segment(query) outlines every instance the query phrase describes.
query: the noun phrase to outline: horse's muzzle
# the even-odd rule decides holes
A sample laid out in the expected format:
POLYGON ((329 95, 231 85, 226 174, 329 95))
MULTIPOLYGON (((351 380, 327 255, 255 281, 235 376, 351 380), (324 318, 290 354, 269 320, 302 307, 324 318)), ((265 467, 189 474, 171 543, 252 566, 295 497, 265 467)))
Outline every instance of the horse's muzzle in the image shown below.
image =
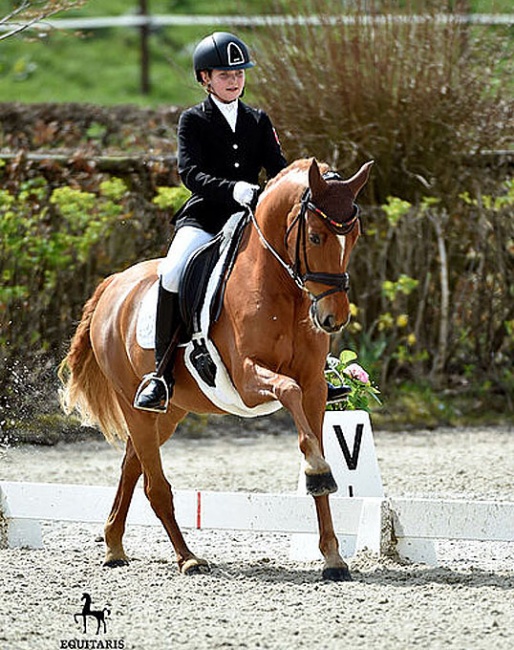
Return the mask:
POLYGON ((329 334, 335 333, 347 326, 350 320, 350 312, 349 307, 346 311, 346 314, 342 318, 337 316, 332 310, 323 308, 322 303, 317 301, 312 303, 310 311, 311 311, 311 317, 315 325, 320 329, 329 334))

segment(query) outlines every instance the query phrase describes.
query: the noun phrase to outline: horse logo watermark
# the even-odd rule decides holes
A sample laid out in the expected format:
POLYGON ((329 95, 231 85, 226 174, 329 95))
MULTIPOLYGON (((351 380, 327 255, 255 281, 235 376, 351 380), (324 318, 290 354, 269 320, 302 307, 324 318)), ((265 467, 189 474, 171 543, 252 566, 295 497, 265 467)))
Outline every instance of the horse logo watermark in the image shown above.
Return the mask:
POLYGON ((87 634, 87 619, 90 618, 95 619, 97 624, 96 633, 98 635, 103 625, 103 633, 107 634, 106 620, 106 616, 110 615, 110 609, 106 607, 100 610, 91 610, 92 597, 87 593, 83 593, 81 600, 83 600, 84 604, 81 612, 74 614, 75 623, 78 623, 78 619, 82 616, 83 629, 83 633, 87 634))
POLYGON ((83 604, 81 611, 72 614, 76 626, 80 626, 82 631, 81 638, 60 639, 58 645, 59 650, 124 650, 126 646, 125 638, 107 638, 107 623, 111 614, 110 605, 99 609, 92 609, 92 596, 88 593, 84 592, 81 597, 83 604), (89 636, 94 635, 94 638, 87 638, 85 635, 89 636))

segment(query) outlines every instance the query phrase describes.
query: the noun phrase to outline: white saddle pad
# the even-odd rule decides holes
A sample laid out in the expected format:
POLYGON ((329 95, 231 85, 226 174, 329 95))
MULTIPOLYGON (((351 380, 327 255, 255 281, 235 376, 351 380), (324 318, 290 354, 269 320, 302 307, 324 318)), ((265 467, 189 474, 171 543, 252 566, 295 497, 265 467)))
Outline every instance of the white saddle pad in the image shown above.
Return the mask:
POLYGON ((155 344, 156 314, 159 280, 157 280, 144 295, 139 312, 136 327, 136 339, 139 346, 144 349, 153 349, 155 344))

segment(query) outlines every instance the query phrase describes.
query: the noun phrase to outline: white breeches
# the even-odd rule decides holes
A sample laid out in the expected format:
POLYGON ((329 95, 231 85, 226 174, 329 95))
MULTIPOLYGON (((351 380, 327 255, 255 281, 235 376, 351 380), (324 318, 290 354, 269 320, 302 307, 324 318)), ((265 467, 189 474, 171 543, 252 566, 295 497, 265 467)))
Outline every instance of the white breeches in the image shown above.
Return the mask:
POLYGON ((176 232, 169 249, 166 257, 160 262, 158 270, 164 289, 171 292, 178 292, 180 278, 187 261, 193 252, 214 238, 214 235, 194 226, 184 226, 176 232))

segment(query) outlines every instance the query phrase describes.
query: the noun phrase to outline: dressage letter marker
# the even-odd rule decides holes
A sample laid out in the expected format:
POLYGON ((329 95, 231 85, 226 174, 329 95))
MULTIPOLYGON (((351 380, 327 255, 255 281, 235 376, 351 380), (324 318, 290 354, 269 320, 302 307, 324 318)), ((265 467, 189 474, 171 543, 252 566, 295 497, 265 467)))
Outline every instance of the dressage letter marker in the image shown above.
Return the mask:
MULTIPOLYGON (((384 493, 378 464, 369 414, 363 411, 327 411, 324 418, 323 433, 324 455, 331 467, 334 478, 338 486, 335 496, 342 497, 383 497, 384 493)), ((298 485, 298 494, 306 494, 304 472, 301 468, 298 485)))
MULTIPOLYGON (((383 497, 384 493, 374 443, 370 419, 366 411, 327 411, 324 418, 323 435, 324 455, 331 467, 338 489, 333 496, 340 497, 383 497)), ((318 539, 316 535, 304 534, 294 534, 291 541, 290 556, 291 560, 315 560, 321 557, 318 547, 318 539)), ((360 543, 357 535, 347 536, 338 535, 341 550, 344 556, 352 556, 358 549, 360 543)), ((301 466, 298 484, 298 494, 306 495, 305 474, 301 466)), ((380 533, 378 532, 375 544, 367 538, 366 544, 376 550, 380 547, 380 533)), ((362 516, 366 516, 363 511, 362 516)))

